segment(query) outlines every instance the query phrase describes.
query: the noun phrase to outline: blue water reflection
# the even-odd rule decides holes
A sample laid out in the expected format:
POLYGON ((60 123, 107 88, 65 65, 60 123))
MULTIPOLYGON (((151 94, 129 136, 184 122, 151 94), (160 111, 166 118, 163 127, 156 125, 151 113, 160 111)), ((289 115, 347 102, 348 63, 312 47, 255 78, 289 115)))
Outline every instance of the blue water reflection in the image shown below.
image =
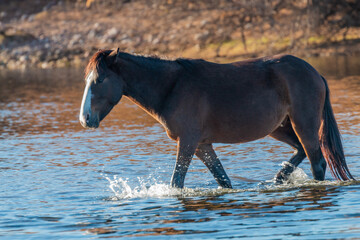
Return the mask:
MULTIPOLYGON (((98 130, 84 130, 78 122, 78 112, 83 89, 82 70, 76 69, 21 72, 0 72, 0 138, 0 239, 91 238, 115 237, 153 239, 217 239, 240 238, 282 239, 287 238, 314 239, 351 239, 360 236, 359 182, 344 184, 336 183, 328 172, 324 183, 317 183, 311 180, 310 165, 306 159, 294 179, 294 183, 286 186, 276 186, 269 182, 280 167, 281 163, 290 157, 292 151, 289 147, 270 138, 262 139, 252 143, 228 145, 224 144, 214 145, 234 185, 234 190, 221 190, 201 162, 194 158, 185 183, 187 188, 181 191, 168 187, 176 152, 176 144, 168 139, 162 127, 133 104, 125 100, 111 113, 98 130)), ((360 178, 360 73, 350 69, 351 74, 324 74, 329 79, 334 109, 343 137, 348 165, 355 177, 360 178)))

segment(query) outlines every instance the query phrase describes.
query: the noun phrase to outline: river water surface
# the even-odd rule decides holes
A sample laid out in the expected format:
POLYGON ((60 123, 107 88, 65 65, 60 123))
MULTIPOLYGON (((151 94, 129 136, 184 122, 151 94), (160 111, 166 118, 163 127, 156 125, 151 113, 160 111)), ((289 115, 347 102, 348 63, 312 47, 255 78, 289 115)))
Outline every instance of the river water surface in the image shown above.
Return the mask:
MULTIPOLYGON (((360 239, 360 182, 340 183, 334 180, 328 171, 326 181, 321 183, 313 181, 308 160, 304 161, 292 176, 291 183, 275 186, 271 181, 283 162, 290 158, 293 150, 284 144, 268 138, 245 144, 215 144, 215 148, 234 186, 234 191, 218 189, 217 184, 202 163, 195 157, 192 163, 185 184, 186 188, 182 191, 170 188, 169 183, 176 156, 176 144, 167 137, 161 125, 132 103, 124 99, 102 123, 99 129, 93 130, 83 129, 78 122, 78 114, 84 86, 82 69, 59 69, 49 70, 0 71, 0 239, 72 239, 77 238, 92 239, 101 238, 182 239, 221 239, 238 238, 273 239, 360 239)), ((355 178, 360 178, 360 58, 309 59, 328 80, 333 107, 343 138, 348 165, 355 178)))

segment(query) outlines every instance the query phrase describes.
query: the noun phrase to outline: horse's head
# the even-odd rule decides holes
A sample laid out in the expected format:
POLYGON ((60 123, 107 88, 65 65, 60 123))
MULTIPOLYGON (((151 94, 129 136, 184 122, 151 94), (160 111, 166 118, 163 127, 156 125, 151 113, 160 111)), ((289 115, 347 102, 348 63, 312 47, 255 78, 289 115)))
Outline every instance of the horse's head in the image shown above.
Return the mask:
POLYGON ((123 94, 123 88, 124 84, 122 78, 112 70, 115 62, 116 62, 117 52, 109 50, 103 50, 96 53, 90 60, 86 68, 85 75, 86 86, 84 91, 79 118, 80 122, 83 127, 93 128, 97 128, 101 120, 105 118, 106 116, 120 100, 123 94))

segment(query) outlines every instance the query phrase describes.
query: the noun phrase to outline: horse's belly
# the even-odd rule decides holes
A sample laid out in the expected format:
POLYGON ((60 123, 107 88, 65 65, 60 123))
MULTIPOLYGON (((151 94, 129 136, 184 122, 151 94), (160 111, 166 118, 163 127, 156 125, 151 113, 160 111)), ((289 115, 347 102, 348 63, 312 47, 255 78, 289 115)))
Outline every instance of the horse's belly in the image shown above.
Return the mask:
POLYGON ((253 141, 264 137, 268 135, 273 131, 270 131, 274 129, 277 127, 273 126, 270 128, 265 128, 261 125, 257 126, 255 125, 251 125, 256 127, 253 128, 248 126, 244 128, 240 127, 230 129, 225 127, 218 128, 216 131, 212 131, 209 135, 204 138, 203 142, 210 143, 241 143, 253 141))
POLYGON ((279 100, 272 98, 271 100, 257 104, 252 105, 250 104, 240 104, 236 107, 228 108, 227 111, 223 109, 219 111, 214 110, 214 112, 210 114, 208 120, 204 126, 207 131, 204 131, 205 135, 204 142, 233 143, 238 143, 247 142, 262 138, 268 135, 280 126, 281 122, 286 118, 288 107, 279 100))

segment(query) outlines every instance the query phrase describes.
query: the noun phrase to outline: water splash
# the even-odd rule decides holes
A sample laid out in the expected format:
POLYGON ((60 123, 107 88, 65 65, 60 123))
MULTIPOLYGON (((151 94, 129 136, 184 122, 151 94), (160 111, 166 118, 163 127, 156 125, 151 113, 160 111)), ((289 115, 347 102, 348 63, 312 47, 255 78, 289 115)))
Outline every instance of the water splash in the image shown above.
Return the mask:
POLYGON ((225 189, 220 187, 216 189, 200 188, 189 188, 185 187, 182 189, 172 187, 168 184, 162 182, 151 176, 145 179, 138 177, 135 181, 131 181, 127 178, 122 178, 116 175, 111 178, 107 176, 104 177, 109 181, 109 187, 115 195, 111 200, 115 200, 135 198, 155 198, 178 197, 184 197, 207 196, 211 196, 220 195, 233 192, 243 192, 243 189, 225 189))
POLYGON ((138 178, 130 180, 127 178, 122 178, 116 175, 111 177, 107 176, 103 176, 109 181, 109 188, 115 195, 109 199, 111 200, 115 200, 141 198, 156 198, 179 197, 215 196, 231 193, 250 192, 267 192, 286 191, 298 188, 317 187, 359 184, 354 181, 341 182, 339 181, 316 181, 309 177, 301 168, 297 167, 289 177, 287 181, 283 184, 276 184, 274 180, 270 180, 262 182, 256 185, 252 185, 247 188, 237 189, 225 189, 220 187, 216 189, 202 188, 189 188, 185 187, 182 189, 172 187, 168 184, 161 181, 150 175, 146 178, 138 178))
MULTIPOLYGON (((311 179, 310 179, 308 175, 300 168, 295 166, 295 170, 289 175, 287 180, 282 184, 277 184, 275 178, 262 182, 258 184, 258 191, 262 192, 263 191, 269 192, 278 191, 282 191, 300 187, 308 184, 310 183, 315 181, 311 179)), ((289 164, 288 162, 284 162, 280 165, 283 167, 289 164)))
MULTIPOLYGON (((296 167, 294 171, 290 175, 288 179, 285 183, 281 184, 276 184, 275 179, 259 183, 258 186, 257 191, 262 192, 270 192, 283 191, 287 191, 300 188, 322 188, 328 186, 340 186, 357 185, 360 181, 351 180, 351 181, 326 180, 322 181, 315 180, 310 177, 300 168, 296 167)), ((282 162, 282 167, 284 164, 288 164, 288 162, 282 162)))
POLYGON ((158 181, 154 178, 150 177, 147 179, 143 179, 139 177, 137 179, 137 183, 131 183, 128 178, 124 179, 116 175, 112 179, 109 177, 105 177, 110 183, 109 187, 115 195, 116 199, 142 198, 155 197, 164 197, 180 195, 181 189, 172 188, 167 184, 158 181))
MULTIPOLYGON (((310 180, 311 180, 307 174, 301 168, 297 167, 295 169, 290 175, 286 183, 284 184, 288 184, 297 185, 302 184, 308 182, 310 180)), ((283 167, 286 164, 290 164, 287 162, 283 162, 282 165, 283 167)))

